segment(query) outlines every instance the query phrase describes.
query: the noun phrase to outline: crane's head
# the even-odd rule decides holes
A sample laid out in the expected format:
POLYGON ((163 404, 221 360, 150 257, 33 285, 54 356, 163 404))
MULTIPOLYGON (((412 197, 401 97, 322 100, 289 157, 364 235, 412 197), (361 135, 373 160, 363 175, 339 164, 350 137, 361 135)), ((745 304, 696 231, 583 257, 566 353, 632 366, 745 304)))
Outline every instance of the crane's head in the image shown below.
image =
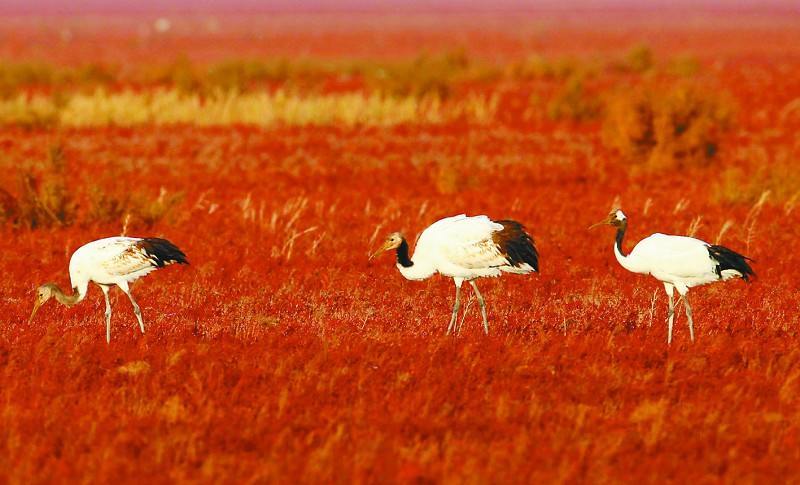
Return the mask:
POLYGON ((606 219, 590 226, 589 229, 602 225, 610 225, 615 227, 620 228, 627 224, 627 218, 623 211, 619 209, 613 209, 609 214, 606 219))
POLYGON ((385 240, 379 249, 374 252, 369 259, 372 259, 380 254, 385 251, 393 250, 399 247, 403 242, 405 240, 403 235, 398 232, 394 232, 389 235, 385 240))
POLYGON ((51 283, 47 283, 42 285, 37 288, 36 293, 33 310, 29 318, 29 323, 33 320, 34 316, 37 312, 40 307, 51 298, 53 297, 54 293, 55 285, 51 283))

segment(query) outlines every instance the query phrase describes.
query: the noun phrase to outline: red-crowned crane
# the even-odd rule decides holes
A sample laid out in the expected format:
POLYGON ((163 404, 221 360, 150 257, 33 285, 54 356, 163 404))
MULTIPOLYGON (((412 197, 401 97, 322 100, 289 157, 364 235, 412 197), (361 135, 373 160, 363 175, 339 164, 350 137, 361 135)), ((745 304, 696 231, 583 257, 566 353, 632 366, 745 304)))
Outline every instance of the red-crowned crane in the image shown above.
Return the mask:
POLYGON ((84 299, 87 293, 89 281, 97 284, 104 293, 106 308, 105 314, 107 343, 110 342, 111 305, 109 299, 109 291, 116 285, 128 296, 139 324, 140 330, 144 334, 144 324, 140 308, 130 293, 129 284, 157 269, 175 263, 188 264, 185 254, 176 246, 165 239, 153 238, 111 237, 90 242, 77 249, 70 258, 69 271, 73 294, 67 295, 55 283, 47 283, 38 287, 33 310, 29 319, 30 323, 39 308, 51 298, 68 307, 76 304, 84 299))
POLYGON ((692 310, 687 295, 690 288, 718 281, 739 277, 748 282, 755 274, 747 262, 749 258, 723 246, 712 245, 696 238, 656 233, 640 241, 628 255, 623 248, 623 241, 628 224, 626 215, 620 210, 613 210, 606 219, 590 227, 608 224, 617 228, 614 251, 617 261, 628 271, 641 274, 649 274, 663 283, 668 299, 668 344, 672 342, 674 315, 673 293, 677 290, 684 305, 689 327, 691 341, 694 341, 692 310))
POLYGON ((485 303, 474 280, 481 277, 498 277, 504 272, 523 274, 539 271, 538 253, 533 240, 521 223, 511 220, 494 221, 484 215, 469 217, 463 214, 442 219, 432 224, 420 234, 413 257, 409 257, 409 244, 400 232, 392 233, 370 259, 384 251, 396 250, 397 267, 402 275, 408 280, 423 280, 437 273, 453 278, 456 289, 455 301, 447 333, 453 332, 460 305, 460 289, 464 281, 469 281, 480 305, 484 331, 488 335, 488 321, 485 303))

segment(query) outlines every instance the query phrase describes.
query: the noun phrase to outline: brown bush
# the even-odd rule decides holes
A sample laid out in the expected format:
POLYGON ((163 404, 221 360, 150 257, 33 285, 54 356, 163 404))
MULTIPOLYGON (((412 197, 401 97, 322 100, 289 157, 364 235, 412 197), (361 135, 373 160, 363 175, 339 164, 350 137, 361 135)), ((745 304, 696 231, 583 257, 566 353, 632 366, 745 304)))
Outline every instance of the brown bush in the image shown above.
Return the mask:
POLYGON ((88 194, 88 209, 84 222, 121 222, 126 221, 139 225, 151 226, 165 219, 172 223, 173 210, 183 199, 183 193, 170 193, 162 186, 157 197, 148 192, 140 192, 130 193, 118 191, 111 193, 97 186, 92 186, 88 194))
POLYGON ((87 195, 89 208, 87 215, 87 219, 99 222, 115 222, 123 220, 128 210, 130 195, 126 192, 122 191, 116 192, 120 195, 113 195, 107 191, 98 186, 91 186, 88 191, 87 195))
POLYGON ((611 66, 614 70, 621 72, 634 73, 645 73, 653 69, 656 63, 654 54, 649 46, 645 44, 639 44, 632 47, 621 60, 612 63, 611 66))
POLYGON ((0 187, 0 223, 4 223, 8 221, 16 221, 19 215, 19 205, 15 197, 11 193, 0 187))
POLYGON ((576 75, 593 75, 598 71, 598 67, 592 62, 569 57, 559 58, 548 58, 538 55, 531 55, 520 61, 511 63, 505 70, 506 77, 511 79, 525 81, 540 79, 549 80, 566 80, 576 75))
POLYGON ((170 193, 163 187, 161 187, 158 196, 154 198, 151 196, 140 193, 134 195, 131 199, 131 205, 128 212, 133 218, 149 226, 166 219, 172 221, 171 217, 175 214, 173 210, 183 199, 184 195, 182 192, 174 193, 170 193))
POLYGON ((43 164, 32 164, 18 171, 19 186, 16 194, 0 187, 0 222, 31 229, 78 224, 107 223, 129 221, 135 224, 149 226, 164 220, 174 223, 175 208, 183 199, 183 192, 170 193, 162 187, 156 196, 149 191, 132 192, 122 191, 109 192, 95 185, 87 187, 68 185, 69 176, 61 146, 55 146, 49 149, 47 158, 43 164))
POLYGON ((30 167, 20 172, 20 193, 14 206, 15 212, 12 222, 32 228, 70 225, 75 220, 76 205, 66 184, 67 176, 63 152, 61 146, 55 146, 50 148, 43 172, 37 174, 30 167))
POLYGON ((746 170, 742 167, 733 166, 724 168, 716 179, 712 188, 711 195, 715 201, 730 203, 742 203, 755 204, 764 193, 768 193, 771 201, 783 204, 787 212, 791 212, 796 205, 800 194, 800 177, 794 159, 771 160, 755 169, 746 170))
POLYGON ((182 91, 209 93, 221 89, 245 92, 260 84, 275 83, 287 86, 301 85, 308 89, 320 86, 332 78, 353 77, 362 79, 365 84, 377 92, 389 95, 422 97, 432 95, 444 98, 450 95, 455 85, 461 83, 497 79, 502 73, 494 66, 471 59, 462 49, 435 54, 423 53, 413 58, 391 61, 362 59, 358 60, 291 59, 277 58, 259 60, 235 59, 205 66, 196 64, 183 56, 169 64, 150 69, 138 75, 140 83, 172 86, 182 91))
POLYGON ((63 88, 67 87, 78 88, 93 88, 110 85, 118 80, 117 69, 100 64, 92 63, 74 67, 64 67, 42 63, 28 62, 15 63, 5 62, 0 64, 0 98, 8 98, 16 95, 26 88, 35 87, 63 88))
POLYGON ((449 96, 456 85, 470 81, 484 81, 499 77, 500 71, 490 66, 478 63, 461 50, 457 50, 436 55, 422 54, 411 61, 396 62, 387 64, 377 63, 361 63, 354 68, 354 72, 364 77, 368 85, 379 92, 395 96, 411 96, 420 98, 432 95, 443 99, 449 96))
POLYGON ((695 165, 708 163, 717 152, 720 135, 730 124, 733 111, 733 102, 725 95, 709 91, 688 83, 672 86, 655 83, 651 85, 618 92, 608 98, 603 125, 603 140, 606 145, 617 150, 632 163, 643 163, 653 168, 658 167, 695 165))
POLYGON ((582 74, 577 74, 567 79, 563 87, 557 92, 555 96, 547 105, 547 113, 549 118, 559 120, 565 119, 575 121, 584 121, 596 119, 601 113, 602 107, 601 103, 597 97, 591 94, 586 91, 584 82, 585 78, 582 74))

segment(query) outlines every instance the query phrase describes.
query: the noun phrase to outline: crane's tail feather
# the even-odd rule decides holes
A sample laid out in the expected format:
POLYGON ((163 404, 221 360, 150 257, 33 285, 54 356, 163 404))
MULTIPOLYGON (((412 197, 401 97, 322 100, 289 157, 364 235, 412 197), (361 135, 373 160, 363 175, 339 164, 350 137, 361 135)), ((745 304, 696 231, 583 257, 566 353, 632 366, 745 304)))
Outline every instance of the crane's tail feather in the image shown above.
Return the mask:
POLYGON ((175 263, 184 264, 189 264, 185 254, 176 246, 168 240, 159 238, 144 238, 138 244, 140 248, 144 251, 155 266, 159 268, 175 263))
POLYGON ((539 271, 539 255, 532 237, 525 231, 525 227, 517 221, 509 220, 499 220, 494 222, 503 226, 502 230, 493 233, 492 238, 511 267, 518 268, 522 272, 539 271))
POLYGON ((715 269, 716 274, 722 279, 726 279, 735 276, 739 276, 749 283, 751 277, 756 276, 753 270, 750 266, 747 261, 753 261, 751 259, 723 246, 715 245, 709 245, 708 250, 711 258, 717 263, 715 269))

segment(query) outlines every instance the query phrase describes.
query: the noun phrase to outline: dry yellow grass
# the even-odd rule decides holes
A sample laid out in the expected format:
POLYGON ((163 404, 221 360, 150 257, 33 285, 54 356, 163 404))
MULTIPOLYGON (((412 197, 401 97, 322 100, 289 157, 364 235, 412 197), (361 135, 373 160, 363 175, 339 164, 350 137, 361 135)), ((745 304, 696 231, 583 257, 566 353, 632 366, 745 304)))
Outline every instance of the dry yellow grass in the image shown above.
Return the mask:
POLYGON ((0 123, 7 125, 11 124, 28 126, 37 125, 48 125, 53 123, 57 119, 58 111, 55 101, 53 99, 41 96, 29 97, 24 94, 19 94, 13 98, 0 100, 0 123))
POLYGON ((69 127, 121 126, 176 124, 215 125, 243 124, 263 126, 286 125, 370 125, 387 126, 413 122, 434 124, 463 119, 477 123, 485 123, 494 119, 497 108, 497 98, 493 96, 473 94, 459 100, 443 101, 437 97, 398 96, 386 96, 378 94, 349 93, 303 95, 286 91, 241 93, 234 91, 219 91, 209 96, 182 92, 176 88, 142 92, 126 91, 111 93, 100 89, 88 94, 77 93, 62 102, 47 96, 20 96, 0 101, 0 124, 37 125, 57 125, 69 127))

